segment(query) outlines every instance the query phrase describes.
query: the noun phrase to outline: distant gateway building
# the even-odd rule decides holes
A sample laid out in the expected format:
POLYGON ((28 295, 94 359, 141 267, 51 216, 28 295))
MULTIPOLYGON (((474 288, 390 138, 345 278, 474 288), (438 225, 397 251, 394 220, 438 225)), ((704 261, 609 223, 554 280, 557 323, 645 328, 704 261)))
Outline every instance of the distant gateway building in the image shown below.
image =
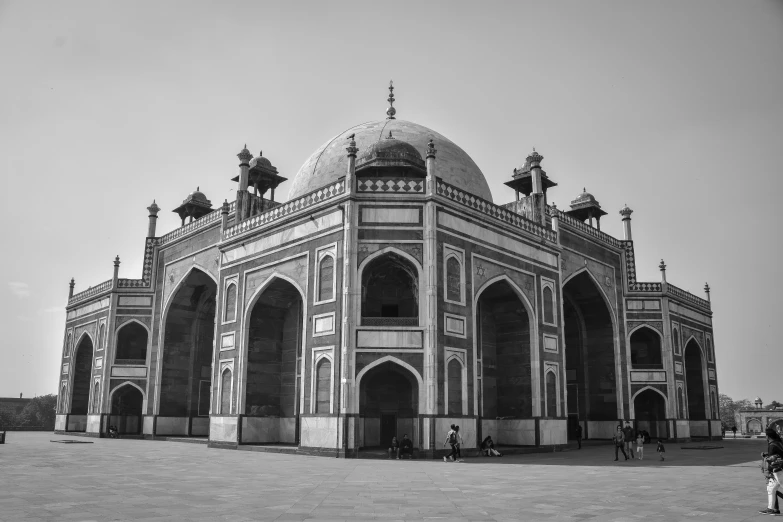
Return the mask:
POLYGON ((592 195, 583 191, 566 211, 547 204, 547 192, 557 185, 541 168, 543 157, 534 150, 506 184, 516 193, 513 202, 497 206, 479 167, 457 144, 421 125, 396 119, 391 86, 386 119, 356 126, 334 137, 313 153, 294 177, 287 202, 276 202, 273 191, 283 180, 268 158, 240 151, 237 199, 215 210, 202 192, 193 191, 177 209, 183 226, 160 237, 155 233, 158 205, 151 204, 142 279, 119 279, 117 258, 113 278, 74 295, 71 280, 60 379, 56 430, 102 436, 110 425, 143 437, 206 436, 214 447, 236 447, 241 444, 290 444, 302 452, 347 456, 407 433, 424 455, 435 455, 451 423, 460 425, 466 447, 473 447, 488 433, 502 446, 565 445, 579 422, 587 439, 608 439, 620 420, 630 419, 653 435, 680 439, 721 436, 709 290, 706 301, 667 282, 661 261, 662 282, 637 282, 631 228, 631 209, 623 207, 624 240, 600 232, 600 218, 606 214, 592 195))

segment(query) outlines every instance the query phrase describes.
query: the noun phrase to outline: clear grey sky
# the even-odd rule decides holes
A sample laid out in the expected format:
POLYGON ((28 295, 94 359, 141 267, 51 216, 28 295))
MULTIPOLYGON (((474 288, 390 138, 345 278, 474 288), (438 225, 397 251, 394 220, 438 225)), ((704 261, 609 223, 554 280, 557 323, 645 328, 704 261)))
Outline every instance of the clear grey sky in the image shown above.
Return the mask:
POLYGON ((111 278, 113 256, 121 256, 120 277, 140 278, 148 206, 154 197, 162 208, 159 235, 179 225, 172 211, 198 185, 216 205, 234 197, 237 153, 245 142, 255 155, 261 149, 285 177, 293 177, 306 158, 327 139, 354 124, 384 117, 388 79, 395 79, 398 116, 436 129, 466 150, 486 175, 497 203, 510 201, 514 194, 502 185, 535 145, 549 176, 560 184, 549 195, 562 209, 586 186, 609 213, 601 228, 621 238, 619 210, 626 202, 632 209, 639 279, 658 282, 660 258, 667 260, 669 281, 700 296, 706 280, 712 288, 720 392, 733 396, 782 400, 780 235, 783 151, 783 2, 694 0, 662 2, 209 2, 0 2, 0 171, 4 233, 0 295, 0 396, 56 393, 69 278, 76 277, 77 291, 111 278))

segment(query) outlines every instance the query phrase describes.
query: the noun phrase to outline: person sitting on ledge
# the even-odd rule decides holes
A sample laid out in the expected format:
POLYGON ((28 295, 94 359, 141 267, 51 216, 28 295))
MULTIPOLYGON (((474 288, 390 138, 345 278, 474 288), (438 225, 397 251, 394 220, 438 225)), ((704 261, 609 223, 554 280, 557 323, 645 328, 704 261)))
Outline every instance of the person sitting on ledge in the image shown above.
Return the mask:
POLYGON ((401 443, 399 453, 400 457, 397 458, 404 458, 406 454, 411 460, 413 456, 413 444, 411 439, 409 439, 407 434, 404 434, 401 443))
POLYGON ((495 449, 494 443, 491 436, 487 436, 481 443, 481 452, 485 455, 490 457, 495 456, 499 457, 503 455, 495 449))
POLYGON ((395 459, 393 458, 400 459, 400 446, 396 436, 394 436, 388 449, 389 459, 395 459))

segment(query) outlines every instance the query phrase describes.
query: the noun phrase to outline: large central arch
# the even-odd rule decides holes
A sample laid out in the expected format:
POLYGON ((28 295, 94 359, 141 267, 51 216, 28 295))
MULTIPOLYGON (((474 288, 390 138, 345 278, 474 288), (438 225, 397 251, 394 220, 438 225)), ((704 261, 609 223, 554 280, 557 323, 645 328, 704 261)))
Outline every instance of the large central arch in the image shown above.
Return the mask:
POLYGON ((209 420, 211 385, 211 372, 215 321, 217 284, 210 274, 194 267, 181 281, 166 305, 164 318, 162 359, 156 433, 163 435, 192 435, 207 436, 209 429, 209 420))
POLYGON ((110 425, 116 427, 119 434, 136 435, 141 433, 143 409, 144 393, 136 384, 126 382, 116 387, 111 393, 110 402, 111 408, 109 421, 110 425))
POLYGON ((537 349, 537 328, 533 309, 518 286, 507 276, 499 276, 486 282, 476 293, 475 316, 476 334, 475 338, 476 356, 481 362, 477 378, 481 421, 481 435, 493 435, 498 443, 510 445, 523 445, 534 444, 535 440, 526 440, 522 431, 506 428, 522 419, 532 422, 533 417, 540 414, 542 406, 540 396, 538 368, 533 356, 537 349))
POLYGON ((245 341, 245 387, 242 443, 279 443, 298 444, 300 440, 299 414, 300 410, 301 382, 297 375, 297 370, 303 342, 303 323, 305 311, 302 291, 292 282, 283 277, 273 276, 252 299, 246 314, 245 341))
POLYGON ((618 418, 622 416, 622 404, 618 403, 622 384, 618 375, 615 347, 615 324, 612 311, 603 292, 587 271, 583 270, 567 280, 563 287, 564 303, 564 318, 566 370, 569 426, 569 437, 573 438, 577 423, 581 423, 586 438, 612 438, 618 418))

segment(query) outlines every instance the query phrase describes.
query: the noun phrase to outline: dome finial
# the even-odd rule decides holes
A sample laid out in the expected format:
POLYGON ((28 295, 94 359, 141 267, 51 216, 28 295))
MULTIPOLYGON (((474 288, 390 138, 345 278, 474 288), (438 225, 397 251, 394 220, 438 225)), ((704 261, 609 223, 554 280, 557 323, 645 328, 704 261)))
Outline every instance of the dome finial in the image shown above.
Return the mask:
POLYGON ((387 119, 395 119, 396 110, 393 106, 394 101, 395 101, 393 92, 394 90, 393 83, 390 79, 389 88, 389 96, 387 100, 389 103, 389 107, 386 112, 387 116, 387 119))

